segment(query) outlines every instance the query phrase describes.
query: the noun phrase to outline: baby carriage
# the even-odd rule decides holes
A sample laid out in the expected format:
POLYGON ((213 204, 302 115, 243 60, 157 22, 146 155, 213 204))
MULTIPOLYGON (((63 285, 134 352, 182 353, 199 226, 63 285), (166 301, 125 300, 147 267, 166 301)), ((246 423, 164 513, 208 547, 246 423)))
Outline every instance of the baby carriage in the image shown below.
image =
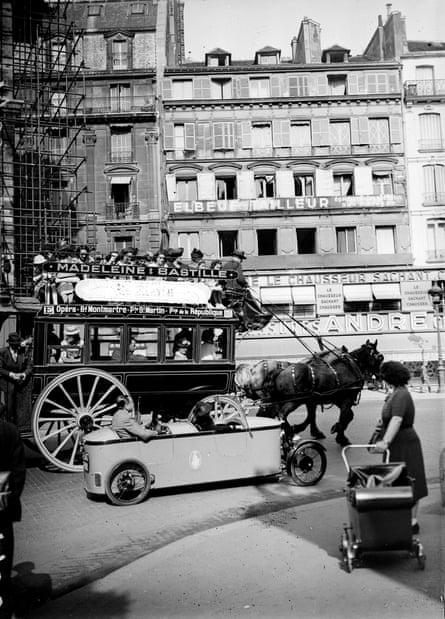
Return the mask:
POLYGON ((385 452, 384 463, 352 465, 347 456, 348 449, 363 448, 369 449, 373 445, 348 445, 341 451, 348 475, 347 480, 346 494, 349 523, 344 525, 340 547, 345 568, 350 573, 363 552, 407 550, 416 558, 420 569, 424 569, 426 557, 423 552, 423 547, 419 540, 412 537, 411 510, 414 503, 413 495, 412 480, 407 474, 405 462, 388 462, 389 452, 385 452))

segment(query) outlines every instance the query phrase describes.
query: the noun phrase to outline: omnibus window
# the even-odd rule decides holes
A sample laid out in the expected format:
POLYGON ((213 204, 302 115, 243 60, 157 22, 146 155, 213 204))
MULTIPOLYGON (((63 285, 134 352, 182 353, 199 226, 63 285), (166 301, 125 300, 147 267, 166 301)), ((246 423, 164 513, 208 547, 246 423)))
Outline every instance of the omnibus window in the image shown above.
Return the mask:
POLYGON ((73 324, 63 324, 61 328, 61 336, 62 338, 60 348, 61 354, 58 363, 80 363, 84 361, 84 334, 85 330, 83 325, 73 324))
POLYGON ((51 364, 60 363, 61 351, 61 342, 63 338, 62 333, 62 329, 63 325, 57 323, 53 324, 49 323, 47 326, 47 354, 46 361, 51 364))
POLYGON ((128 361, 138 362, 153 361, 158 361, 158 351, 159 331, 158 327, 133 327, 129 329, 129 336, 128 353, 127 357, 128 361))
POLYGON ((227 328, 208 328, 201 330, 200 345, 200 355, 199 357, 201 361, 227 360, 227 352, 228 330, 227 328))
POLYGON ((115 326, 111 327, 107 326, 94 325, 89 328, 90 357, 91 361, 117 361, 121 360, 121 336, 122 326, 115 326))
POLYGON ((166 360, 185 361, 189 361, 193 360, 193 330, 190 328, 171 327, 166 329, 165 356, 166 360))

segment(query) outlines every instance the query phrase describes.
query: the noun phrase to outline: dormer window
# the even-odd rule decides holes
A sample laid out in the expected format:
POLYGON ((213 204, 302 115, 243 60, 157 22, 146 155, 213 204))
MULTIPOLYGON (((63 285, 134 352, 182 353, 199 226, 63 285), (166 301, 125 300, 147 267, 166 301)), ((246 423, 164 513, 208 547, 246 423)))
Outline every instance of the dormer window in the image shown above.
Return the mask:
POLYGON ((205 62, 206 66, 210 66, 214 67, 221 66, 230 66, 231 62, 231 54, 228 52, 220 48, 216 48, 205 55, 205 62))
POLYGON ((323 50, 322 55, 322 62, 327 64, 336 63, 345 63, 349 62, 350 50, 337 45, 335 45, 330 48, 323 50))
POLYGON ((257 51, 255 55, 255 64, 264 65, 275 65, 280 62, 281 50, 274 48, 270 47, 266 47, 257 51))
POLYGON ((134 14, 144 14, 145 12, 146 4, 142 2, 135 2, 131 4, 131 13, 134 14))
POLYGON ((87 8, 87 12, 88 16, 99 16, 101 15, 102 7, 101 5, 91 4, 89 4, 87 8))

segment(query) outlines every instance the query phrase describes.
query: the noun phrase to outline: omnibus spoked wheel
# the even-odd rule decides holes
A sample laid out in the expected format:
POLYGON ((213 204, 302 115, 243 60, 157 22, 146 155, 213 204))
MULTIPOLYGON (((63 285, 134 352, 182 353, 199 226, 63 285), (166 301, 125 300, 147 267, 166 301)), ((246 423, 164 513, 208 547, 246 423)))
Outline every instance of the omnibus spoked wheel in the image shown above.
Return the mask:
POLYGON ((212 410, 210 411, 210 415, 215 423, 226 423, 230 421, 244 425, 245 425, 244 417, 245 417, 243 410, 240 403, 237 399, 227 395, 211 395, 200 400, 197 404, 204 403, 210 403, 212 406, 212 410))
POLYGON ((59 375, 47 385, 38 398, 35 404, 32 417, 32 425, 34 438, 39 449, 46 459, 60 469, 73 472, 82 472, 82 453, 84 436, 90 432, 110 425, 115 408, 116 397, 121 394, 131 397, 124 385, 112 375, 96 368, 81 368, 71 370, 59 375))

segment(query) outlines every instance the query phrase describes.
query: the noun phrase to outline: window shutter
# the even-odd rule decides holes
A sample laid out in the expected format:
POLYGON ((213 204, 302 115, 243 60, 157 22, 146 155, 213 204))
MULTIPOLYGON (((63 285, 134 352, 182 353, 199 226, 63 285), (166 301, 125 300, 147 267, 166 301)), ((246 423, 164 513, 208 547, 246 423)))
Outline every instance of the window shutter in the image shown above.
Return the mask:
POLYGON ((238 172, 238 191, 239 199, 251 199, 255 198, 255 190, 254 175, 252 170, 248 170, 238 172))
POLYGON ((368 118, 360 117, 362 118, 357 118, 351 117, 351 143, 359 145, 362 144, 369 144, 369 127, 368 118))
POLYGON ((223 127, 223 123, 219 122, 213 124, 213 149, 222 149, 224 145, 223 127))
POLYGON ((271 78, 271 96, 274 97, 280 97, 281 95, 281 80, 280 76, 272 75, 271 78))
POLYGON ((169 151, 174 150, 174 124, 172 123, 165 123, 164 128, 164 150, 169 151))
POLYGON ((209 99, 211 95, 210 94, 210 79, 207 77, 198 77, 193 80, 193 94, 194 98, 201 99, 209 99))
POLYGON ((273 145, 276 147, 286 147, 290 146, 290 124, 289 120, 285 119, 281 119, 279 120, 273 120, 272 126, 273 132, 273 145))
POLYGON ((195 150, 196 146, 195 141, 195 127, 194 123, 185 123, 184 126, 185 148, 185 150, 195 150))
POLYGON ((288 76, 284 76, 280 78, 281 88, 281 96, 286 97, 290 96, 289 95, 289 81, 287 77, 288 76))
POLYGON ((355 73, 351 73, 353 74, 348 74, 347 78, 348 90, 348 94, 357 94, 359 93, 358 86, 358 75, 355 73))
POLYGON ((233 82, 234 98, 249 98, 249 81, 248 77, 242 77, 234 78, 233 82))
POLYGON ((198 190, 198 200, 216 200, 216 188, 215 177, 214 173, 210 172, 202 172, 197 174, 198 190))
POLYGON ((212 144, 210 127, 210 123, 198 123, 197 128, 197 150, 206 152, 210 154, 212 144))
POLYGON ((402 135, 401 118, 397 116, 398 117, 390 117, 390 128, 391 144, 402 144, 402 135))
POLYGON ((356 195, 373 195, 372 176, 372 169, 368 166, 356 166, 354 170, 355 191, 356 195))
POLYGON ((250 121, 242 121, 239 125, 241 136, 241 148, 247 149, 248 148, 252 148, 252 144, 251 125, 250 121))
POLYGON ((394 93, 396 93, 400 91, 398 75, 395 73, 388 73, 388 78, 389 92, 394 93))
POLYGON ((294 179, 292 170, 276 170, 277 196, 279 198, 290 198, 295 196, 294 179))
POLYGON ((312 119, 312 142, 313 146, 324 146, 330 144, 329 133, 329 119, 323 118, 319 119, 312 119))
POLYGON ((165 78, 163 81, 163 85, 162 90, 164 99, 172 99, 172 80, 169 78, 165 78))
POLYGON ((165 178, 166 178, 167 197, 168 201, 176 201, 177 199, 176 186, 176 178, 174 174, 166 174, 165 178))
POLYGON ((316 196, 330 196, 334 195, 333 179, 331 170, 327 170, 315 169, 315 176, 316 196))
POLYGON ((232 122, 226 122, 223 127, 224 131, 225 139, 225 145, 227 149, 233 150, 235 145, 234 142, 235 142, 234 137, 234 123, 232 122))
POLYGON ((325 74, 319 74, 321 75, 313 76, 315 78, 316 82, 315 86, 316 90, 314 94, 317 95, 324 96, 322 95, 327 95, 327 79, 325 74))

